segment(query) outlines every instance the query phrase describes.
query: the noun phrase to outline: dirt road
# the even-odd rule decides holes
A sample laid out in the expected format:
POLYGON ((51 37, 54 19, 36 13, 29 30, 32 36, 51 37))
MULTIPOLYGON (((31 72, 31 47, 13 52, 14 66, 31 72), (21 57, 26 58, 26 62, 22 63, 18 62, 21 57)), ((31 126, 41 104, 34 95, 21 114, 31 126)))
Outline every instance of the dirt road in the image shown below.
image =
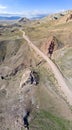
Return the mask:
POLYGON ((67 100, 67 103, 68 101, 71 106, 72 104, 72 91, 69 86, 69 84, 67 84, 65 79, 62 74, 59 70, 57 66, 42 52, 40 51, 42 50, 40 50, 31 42, 27 36, 26 36, 24 31, 20 30, 23 34, 23 38, 27 41, 28 45, 34 50, 35 50, 35 52, 43 58, 48 64, 50 66, 53 73, 56 79, 57 80, 61 90, 62 91, 64 95, 67 100))

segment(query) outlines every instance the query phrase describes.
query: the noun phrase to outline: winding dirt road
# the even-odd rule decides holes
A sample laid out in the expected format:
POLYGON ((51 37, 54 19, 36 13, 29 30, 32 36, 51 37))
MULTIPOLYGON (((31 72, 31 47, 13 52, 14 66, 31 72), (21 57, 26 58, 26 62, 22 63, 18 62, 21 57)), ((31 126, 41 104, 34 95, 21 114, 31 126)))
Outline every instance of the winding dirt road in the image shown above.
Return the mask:
POLYGON ((23 38, 27 41, 28 45, 34 50, 35 50, 35 52, 43 58, 48 64, 51 68, 52 71, 55 76, 56 80, 57 80, 61 90, 64 94, 64 95, 67 100, 67 103, 68 101, 71 106, 72 104, 72 90, 70 88, 69 84, 67 84, 65 79, 62 74, 59 70, 57 66, 42 52, 40 51, 42 50, 40 50, 31 42, 27 36, 26 36, 24 31, 20 30, 23 34, 23 38))

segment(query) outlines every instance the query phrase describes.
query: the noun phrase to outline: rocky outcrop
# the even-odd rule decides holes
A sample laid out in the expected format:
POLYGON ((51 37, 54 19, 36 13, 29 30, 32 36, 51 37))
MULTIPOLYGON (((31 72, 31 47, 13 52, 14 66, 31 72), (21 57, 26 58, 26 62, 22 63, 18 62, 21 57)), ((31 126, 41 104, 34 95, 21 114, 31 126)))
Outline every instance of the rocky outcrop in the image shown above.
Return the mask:
POLYGON ((67 21, 72 20, 72 14, 70 14, 68 18, 67 16, 66 22, 69 22, 67 21))
POLYGON ((55 42, 53 43, 55 44, 54 51, 63 47, 63 43, 62 43, 54 36, 50 36, 49 38, 44 40, 41 45, 40 49, 46 54, 48 54, 48 49, 51 43, 51 42, 55 42))
POLYGON ((34 107, 36 107, 36 103, 35 94, 36 90, 34 86, 38 83, 38 75, 37 77, 38 74, 36 72, 32 71, 29 69, 25 70, 25 71, 21 79, 19 90, 20 93, 24 95, 24 100, 23 98, 25 106, 24 108, 25 110, 25 114, 23 116, 23 123, 25 128, 29 129, 29 122, 28 117, 29 119, 30 114, 34 107))
POLYGON ((20 84, 20 88, 22 88, 26 85, 28 84, 32 84, 37 85, 39 82, 39 75, 36 73, 38 72, 32 71, 28 69, 28 70, 25 71, 22 77, 20 84))

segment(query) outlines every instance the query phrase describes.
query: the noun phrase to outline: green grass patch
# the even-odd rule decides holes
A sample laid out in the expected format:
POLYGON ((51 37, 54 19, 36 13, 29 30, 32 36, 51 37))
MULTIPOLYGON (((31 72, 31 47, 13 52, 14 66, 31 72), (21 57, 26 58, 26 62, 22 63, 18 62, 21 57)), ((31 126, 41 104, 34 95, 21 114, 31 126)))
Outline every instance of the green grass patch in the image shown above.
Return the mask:
POLYGON ((69 121, 58 117, 57 116, 52 114, 52 113, 42 110, 40 110, 37 114, 35 119, 31 122, 30 127, 32 130, 37 130, 35 129, 39 130, 37 129, 42 130, 71 130, 72 128, 72 127, 69 121))

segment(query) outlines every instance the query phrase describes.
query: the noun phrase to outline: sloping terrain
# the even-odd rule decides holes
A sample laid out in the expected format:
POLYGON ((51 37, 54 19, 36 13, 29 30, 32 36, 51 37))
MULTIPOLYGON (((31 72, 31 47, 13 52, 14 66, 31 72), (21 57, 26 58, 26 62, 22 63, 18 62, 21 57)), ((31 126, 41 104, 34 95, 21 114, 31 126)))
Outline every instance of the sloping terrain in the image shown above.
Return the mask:
MULTIPOLYGON (((30 115, 28 119, 30 130, 72 130, 72 107, 67 101, 65 97, 64 97, 59 85, 53 73, 52 72, 50 67, 43 58, 40 57, 38 53, 37 53, 30 47, 29 47, 27 42, 23 39, 22 34, 20 31, 20 27, 18 21, 17 22, 17 23, 11 26, 11 25, 7 23, 8 24, 3 27, 1 27, 0 44, 0 126, 1 130, 25 130, 23 118, 24 118, 27 112, 30 112, 30 115), (32 78, 33 75, 33 80, 32 78), (37 80, 37 85, 36 83, 37 80)), ((48 53, 48 49, 50 42, 54 39, 55 46, 54 51, 52 57, 53 62, 57 65, 59 69, 63 74, 64 78, 70 83, 70 88, 72 85, 72 69, 71 65, 72 57, 72 21, 70 20, 66 23, 67 16, 68 18, 71 13, 72 12, 68 12, 70 13, 63 16, 58 15, 58 19, 53 19, 53 15, 52 18, 44 18, 38 21, 33 21, 29 23, 20 23, 21 27, 21 29, 25 31, 26 35, 29 37, 33 44, 43 51, 44 55, 48 53)))
MULTIPOLYGON (((62 73, 63 72, 60 72, 57 66, 45 55, 43 54, 45 53, 43 53, 31 42, 25 34, 25 32, 23 32, 23 38, 27 41, 29 46, 37 52, 35 53, 38 53, 48 64, 51 68, 53 73, 54 74, 56 79, 57 79, 58 83, 61 88, 61 89, 67 98, 67 102, 68 101, 71 106, 72 104, 72 99, 71 101, 72 97, 72 90, 69 89, 69 84, 67 85, 62 73)), ((54 40, 54 42, 55 42, 55 41, 54 40)))
POLYGON ((68 79, 71 84, 72 87, 72 72, 71 74, 72 70, 72 66, 71 68, 72 64, 72 47, 66 47, 62 49, 61 48, 58 52, 58 56, 57 54, 57 50, 54 54, 54 57, 55 61, 62 71, 64 74, 67 81, 68 79))

